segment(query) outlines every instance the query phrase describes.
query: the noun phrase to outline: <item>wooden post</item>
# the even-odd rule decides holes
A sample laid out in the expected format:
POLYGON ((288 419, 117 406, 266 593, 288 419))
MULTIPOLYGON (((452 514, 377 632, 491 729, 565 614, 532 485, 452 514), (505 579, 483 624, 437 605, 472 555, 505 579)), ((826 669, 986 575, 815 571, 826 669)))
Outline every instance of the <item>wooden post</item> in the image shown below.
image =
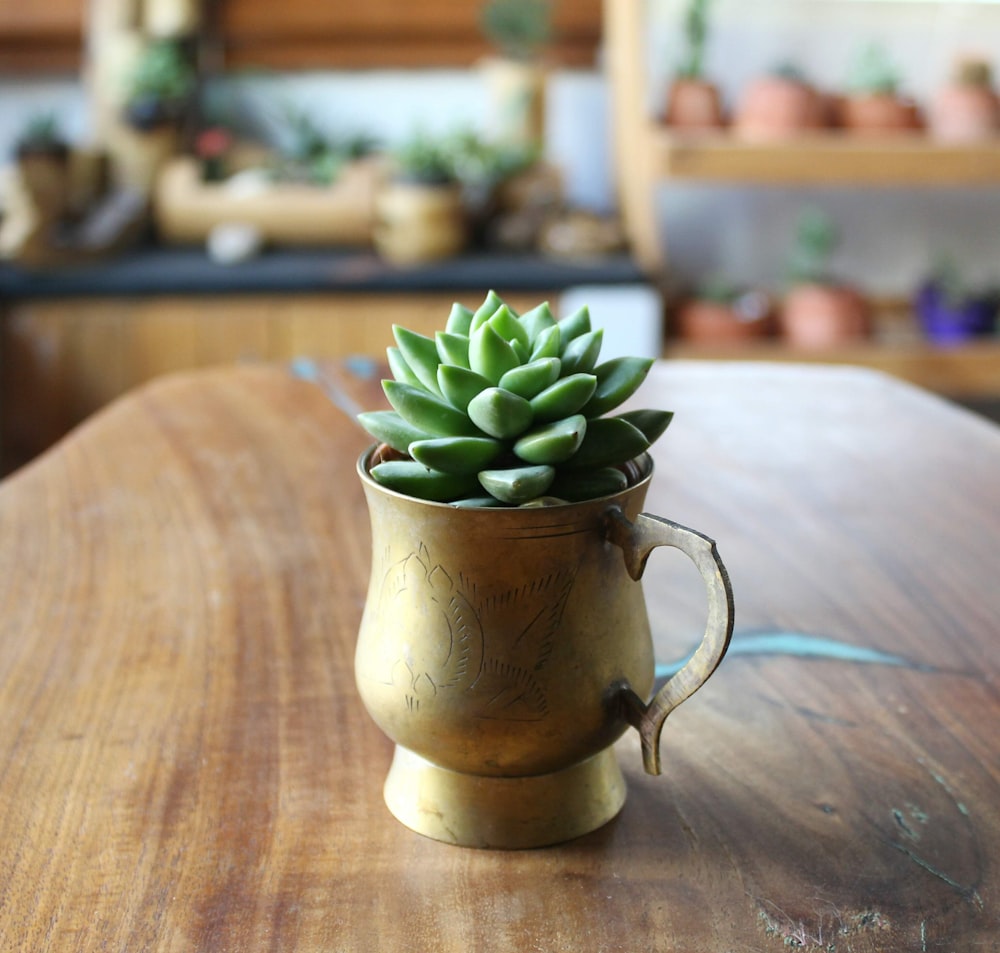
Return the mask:
POLYGON ((612 117, 612 134, 615 145, 614 166, 619 202, 626 232, 631 242, 635 256, 644 269, 654 275, 662 271, 665 260, 658 223, 655 189, 656 184, 653 129, 646 112, 647 76, 645 65, 646 52, 641 42, 644 0, 604 0, 603 9, 605 48, 612 117))

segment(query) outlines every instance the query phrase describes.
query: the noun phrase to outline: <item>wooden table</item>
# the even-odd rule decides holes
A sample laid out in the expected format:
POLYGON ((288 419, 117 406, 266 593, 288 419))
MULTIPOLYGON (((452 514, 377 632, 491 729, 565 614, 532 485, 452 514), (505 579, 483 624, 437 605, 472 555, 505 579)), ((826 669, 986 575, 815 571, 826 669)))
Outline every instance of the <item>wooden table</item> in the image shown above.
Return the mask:
MULTIPOLYGON (((526 852, 473 851, 425 840, 391 819, 380 796, 391 748, 361 708, 353 683, 352 653, 370 565, 367 517, 353 467, 367 439, 342 408, 352 400, 374 405, 378 384, 336 366, 322 371, 339 404, 282 368, 231 368, 163 379, 113 404, 0 489, 0 949, 6 951, 611 951, 941 951, 1000 951, 1000 576, 1000 430, 935 398, 871 372, 815 367, 681 364, 657 365, 640 397, 677 410, 676 422, 660 443, 649 509, 714 536, 733 577, 738 628, 730 656, 705 688, 671 717, 664 734, 665 776, 644 777, 633 736, 619 743, 630 791, 624 812, 606 828, 565 846, 526 852)), ((660 657, 667 667, 697 641, 703 608, 700 581, 682 556, 660 553, 645 576, 660 657)))

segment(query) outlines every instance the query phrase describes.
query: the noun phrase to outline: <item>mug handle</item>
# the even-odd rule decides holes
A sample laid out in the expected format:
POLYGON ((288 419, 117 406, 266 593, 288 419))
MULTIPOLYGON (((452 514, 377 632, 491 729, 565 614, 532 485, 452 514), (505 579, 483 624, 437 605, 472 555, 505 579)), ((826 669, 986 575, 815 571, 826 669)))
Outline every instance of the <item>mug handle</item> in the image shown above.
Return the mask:
POLYGON ((622 690, 626 719, 640 734, 644 767, 648 774, 661 774, 660 737, 663 725, 668 715, 707 681, 724 657, 732 636, 734 617, 733 595, 728 573, 720 558, 713 540, 701 533, 652 514, 642 512, 632 524, 619 507, 612 507, 605 515, 606 539, 622 548, 627 571, 634 581, 641 578, 651 551, 658 546, 669 546, 678 549, 690 558, 701 574, 708 595, 708 617, 704 636, 693 656, 673 675, 647 705, 628 685, 622 690))

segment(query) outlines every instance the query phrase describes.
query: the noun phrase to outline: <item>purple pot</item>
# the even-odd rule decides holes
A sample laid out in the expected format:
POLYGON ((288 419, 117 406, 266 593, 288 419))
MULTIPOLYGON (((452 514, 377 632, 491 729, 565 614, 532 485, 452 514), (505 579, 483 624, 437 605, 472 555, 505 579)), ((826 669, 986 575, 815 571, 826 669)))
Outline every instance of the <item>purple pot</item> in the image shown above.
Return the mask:
POLYGON ((962 342, 970 338, 992 333, 996 322, 998 304, 996 295, 984 293, 955 301, 951 301, 939 285, 929 282, 920 288, 915 299, 917 315, 926 336, 932 341, 945 344, 962 342))

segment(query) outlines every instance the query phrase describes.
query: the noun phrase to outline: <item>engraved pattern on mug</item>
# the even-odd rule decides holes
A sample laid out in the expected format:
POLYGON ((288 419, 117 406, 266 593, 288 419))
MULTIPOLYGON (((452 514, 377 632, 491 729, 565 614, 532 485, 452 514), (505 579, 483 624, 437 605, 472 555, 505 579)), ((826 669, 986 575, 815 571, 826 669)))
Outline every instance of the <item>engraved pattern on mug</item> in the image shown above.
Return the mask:
POLYGON ((380 589, 380 614, 385 618, 423 618, 423 629, 439 634, 436 639, 402 637, 401 654, 392 661, 386 682, 402 690, 402 703, 411 714, 427 707, 443 691, 463 692, 469 704, 469 717, 510 721, 536 721, 545 717, 549 709, 544 682, 540 677, 548 662, 576 574, 575 569, 563 567, 516 588, 480 596, 476 582, 443 567, 423 545, 388 568, 380 589))

